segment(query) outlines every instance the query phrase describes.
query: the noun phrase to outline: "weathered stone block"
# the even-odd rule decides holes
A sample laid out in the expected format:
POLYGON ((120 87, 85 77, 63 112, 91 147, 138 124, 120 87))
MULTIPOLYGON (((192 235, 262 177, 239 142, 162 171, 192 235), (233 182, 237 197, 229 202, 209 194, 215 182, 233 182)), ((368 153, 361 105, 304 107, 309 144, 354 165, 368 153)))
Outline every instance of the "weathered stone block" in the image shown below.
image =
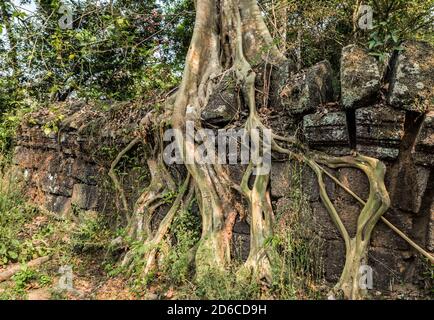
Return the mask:
POLYGON ((55 195, 59 195, 69 197, 72 195, 72 190, 74 182, 72 178, 65 176, 61 174, 46 172, 43 176, 42 180, 40 182, 40 186, 43 191, 47 193, 55 195))
POLYGON ((326 280, 334 283, 338 281, 342 272, 344 266, 345 260, 345 246, 343 241, 336 240, 334 241, 328 241, 326 244, 326 251, 325 272, 325 276, 326 280))
POLYGON ((22 168, 38 168, 42 164, 44 160, 48 155, 48 153, 38 149, 33 149, 21 146, 17 146, 14 150, 13 162, 17 165, 22 168))
MULTIPOLYGON (((407 242, 400 237, 392 230, 386 225, 380 221, 379 221, 373 231, 371 241, 371 246, 373 247, 386 248, 392 250, 408 250, 409 246, 407 242)), ((405 212, 398 210, 396 210, 385 216, 388 220, 406 234, 410 235, 412 231, 413 225, 413 220, 411 215, 405 212)))
POLYGON ((368 265, 372 267, 373 271, 373 282, 374 290, 390 290, 393 285, 399 283, 402 279, 402 274, 405 272, 406 266, 404 262, 401 258, 401 253, 396 251, 391 250, 382 248, 370 248, 369 252, 368 261, 368 265))
POLYGON ((434 166, 434 111, 432 111, 427 114, 422 128, 419 136, 416 143, 414 156, 415 162, 421 165, 428 166, 434 166))
POLYGON ((98 188, 95 186, 91 186, 83 184, 75 184, 73 188, 71 203, 76 206, 80 209, 87 210, 96 209, 98 202, 98 188))
POLYGON ((311 169, 307 168, 303 171, 302 180, 303 191, 306 197, 309 201, 314 202, 319 200, 319 188, 316 175, 315 174, 311 169))
POLYGON ((49 194, 48 196, 47 194, 44 203, 46 209, 52 212, 65 214, 70 208, 71 204, 71 199, 67 197, 54 195, 49 194))
POLYGON ((201 116, 202 121, 215 125, 223 125, 229 122, 234 119, 237 114, 239 105, 238 100, 238 93, 235 87, 232 79, 228 78, 228 80, 224 79, 218 87, 210 97, 208 103, 202 111, 201 116))
POLYGON ((282 103, 285 108, 291 114, 300 114, 313 111, 319 106, 327 103, 333 100, 332 71, 330 63, 327 61, 323 61, 291 77, 286 85, 282 89, 279 94, 282 103))
POLYGON ((270 182, 271 186, 271 196, 275 198, 281 197, 288 196, 290 192, 291 182, 291 165, 288 163, 283 163, 275 162, 272 163, 271 172, 270 182))
MULTIPOLYGON (((369 193, 369 182, 367 176, 361 171, 356 169, 350 168, 343 168, 339 169, 338 178, 342 183, 356 194, 363 199, 368 199, 369 193)), ((358 203, 355 199, 342 188, 337 186, 337 196, 345 202, 353 204, 358 203)))
POLYGON ((390 83, 389 103, 395 107, 401 108, 405 110, 420 112, 422 113, 432 109, 434 105, 434 80, 433 76, 434 70, 434 48, 426 42, 408 41, 403 44, 404 49, 398 56, 392 69, 392 73, 390 83))
POLYGON ((316 114, 308 115, 303 118, 303 130, 305 139, 311 148, 325 151, 331 154, 340 155, 348 154, 350 150, 349 134, 347 126, 347 121, 345 112, 333 112, 325 114, 316 114))
POLYGON ((326 240, 337 240, 342 238, 337 228, 333 222, 328 212, 324 206, 321 202, 315 202, 311 204, 313 221, 316 231, 320 237, 326 240))
MULTIPOLYGON (((302 191, 307 200, 311 202, 320 201, 318 180, 316 175, 310 167, 304 166, 302 173, 302 191)), ((325 174, 323 178, 326 186, 326 191, 331 200, 335 199, 336 193, 336 186, 334 182, 328 177, 325 174)), ((328 169, 326 170, 335 176, 337 176, 336 170, 328 169)))
POLYGON ((86 184, 92 185, 96 185, 98 172, 96 165, 90 163, 85 161, 82 159, 76 159, 72 165, 72 169, 71 176, 76 179, 86 184))
MULTIPOLYGON (((355 237, 357 228, 357 224, 360 214, 363 209, 361 205, 357 204, 350 204, 337 200, 334 204, 339 216, 343 223, 347 231, 351 237, 355 237)), ((337 230, 336 226, 333 227, 337 230)))
POLYGON ((369 55, 365 50, 355 45, 349 45, 342 50, 341 72, 341 100, 342 104, 345 108, 350 109, 366 106, 375 101, 379 93, 380 88, 381 78, 377 61, 374 57, 369 55))
POLYGON ((399 182, 392 195, 392 201, 395 207, 418 214, 421 208, 424 195, 428 185, 430 170, 422 166, 416 167, 409 165, 401 167, 396 178, 399 182))
POLYGON ((378 105, 371 107, 363 108, 356 110, 356 128, 357 150, 366 155, 385 160, 395 160, 398 156, 402 139, 404 136, 405 116, 405 112, 397 110, 386 106, 378 105))
POLYGON ((69 197, 72 195, 72 189, 74 182, 71 177, 72 159, 67 159, 56 156, 54 153, 47 157, 43 163, 39 168, 38 172, 34 176, 34 181, 43 191, 47 193, 69 197))

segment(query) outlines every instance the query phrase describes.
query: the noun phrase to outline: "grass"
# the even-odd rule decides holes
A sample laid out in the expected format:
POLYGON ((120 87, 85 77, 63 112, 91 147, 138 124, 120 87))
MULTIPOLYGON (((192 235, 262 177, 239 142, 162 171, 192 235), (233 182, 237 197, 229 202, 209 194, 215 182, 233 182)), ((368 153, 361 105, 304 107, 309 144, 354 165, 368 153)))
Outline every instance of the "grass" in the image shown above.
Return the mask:
MULTIPOLYGON (((175 298, 200 299, 228 299, 233 300, 271 298, 278 299, 317 298, 316 284, 321 272, 316 259, 319 248, 309 224, 311 217, 310 207, 301 187, 302 167, 291 168, 291 193, 288 197, 288 205, 277 208, 276 215, 275 235, 267 241, 267 245, 272 246, 276 255, 273 270, 274 279, 271 286, 255 281, 241 280, 236 277, 236 272, 243 262, 235 258, 228 271, 223 273, 211 269, 205 280, 195 280, 194 264, 195 250, 201 235, 201 219, 195 200, 188 209, 178 213, 171 227, 170 235, 166 239, 159 262, 161 268, 148 279, 143 279, 138 268, 134 270, 131 279, 131 289, 139 298, 153 286, 160 293, 175 291, 175 298)), ((111 222, 113 215, 105 215, 94 212, 83 212, 73 207, 74 214, 77 218, 75 222, 51 218, 37 208, 27 203, 19 186, 11 177, 0 186, 0 264, 23 263, 38 257, 48 255, 52 256, 52 261, 39 270, 24 269, 15 276, 9 289, 2 293, 2 298, 22 298, 29 286, 42 285, 49 285, 53 282, 52 278, 60 266, 69 265, 73 266, 74 274, 81 275, 87 274, 90 267, 101 271, 105 268, 104 276, 117 277, 121 271, 117 263, 118 252, 108 252, 110 241, 118 235, 111 222)), ((139 262, 147 249, 137 250, 139 262)))
POLYGON ((273 252, 277 253, 273 267, 273 278, 272 290, 273 294, 280 299, 314 299, 319 297, 319 287, 320 281, 323 277, 322 264, 320 253, 322 242, 315 233, 312 224, 312 211, 308 200, 302 186, 302 179, 304 167, 296 163, 292 163, 287 165, 289 172, 290 194, 288 194, 286 204, 277 208, 276 213, 276 221, 274 231, 274 236, 267 241, 268 245, 274 248, 273 252))
POLYGON ((322 276, 322 270, 320 254, 321 242, 315 234, 311 224, 312 218, 312 212, 307 198, 303 191, 302 184, 303 167, 291 164, 289 177, 291 194, 287 196, 287 206, 280 206, 276 211, 276 222, 274 230, 274 236, 267 241, 267 245, 271 246, 276 255, 273 260, 273 283, 270 285, 237 277, 237 271, 243 263, 239 258, 234 257, 232 264, 225 273, 210 269, 205 279, 199 280, 195 278, 194 265, 194 253, 201 234, 201 226, 199 214, 195 205, 184 212, 180 212, 172 225, 170 235, 166 241, 165 255, 160 262, 160 269, 148 279, 141 279, 138 273, 132 276, 135 280, 133 286, 135 291, 139 294, 150 290, 158 292, 160 297, 165 297, 167 292, 174 292, 175 299, 222 299, 226 300, 259 299, 317 299, 321 297, 320 289, 320 280, 322 276))
POLYGON ((41 239, 48 230, 44 229, 35 234, 32 230, 27 229, 30 234, 26 234, 26 225, 30 223, 34 218, 38 216, 38 210, 34 207, 27 204, 21 195, 19 189, 14 189, 7 187, 14 184, 13 180, 6 183, 2 183, 0 190, 0 265, 17 262, 24 262, 47 254, 49 249, 41 239))

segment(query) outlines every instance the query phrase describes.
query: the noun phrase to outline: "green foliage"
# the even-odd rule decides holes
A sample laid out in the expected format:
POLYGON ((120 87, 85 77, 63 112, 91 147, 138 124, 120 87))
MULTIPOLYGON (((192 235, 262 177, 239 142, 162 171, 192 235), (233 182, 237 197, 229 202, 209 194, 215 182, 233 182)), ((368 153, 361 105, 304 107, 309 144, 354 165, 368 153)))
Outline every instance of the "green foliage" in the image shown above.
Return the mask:
POLYGON ((30 286, 34 285, 40 287, 46 287, 52 284, 52 278, 47 274, 36 270, 25 265, 23 265, 20 271, 15 274, 11 279, 13 282, 12 286, 8 288, 3 292, 0 293, 0 300, 25 299, 27 294, 27 290, 30 286))
POLYGON ((351 0, 329 0, 325 1, 309 0, 286 0, 274 1, 264 0, 259 2, 266 13, 266 20, 273 37, 281 47, 285 43, 286 55, 297 61, 297 51, 300 50, 301 61, 299 61, 301 67, 308 67, 322 60, 326 59, 330 61, 335 71, 339 70, 341 49, 345 46, 352 43, 358 43, 371 51, 373 55, 382 60, 386 59, 387 53, 400 48, 402 41, 415 39, 428 41, 434 44, 434 1, 418 0, 378 0, 362 1, 363 4, 372 6, 374 30, 361 30, 358 26, 358 21, 354 20, 355 14, 358 10, 356 5, 361 1, 351 0), (286 40, 282 38, 282 28, 286 30, 286 40), (286 13, 286 28, 282 27, 283 20, 286 13))
POLYGON ((194 201, 188 210, 179 212, 175 219, 171 228, 171 234, 174 243, 165 261, 165 273, 171 283, 184 283, 191 278, 191 268, 194 255, 194 249, 200 238, 201 234, 201 222, 194 201))
POLYGON ((71 247, 75 253, 92 252, 106 248, 112 236, 112 234, 103 217, 94 212, 88 212, 78 211, 79 221, 76 226, 72 231, 71 242, 71 247))
POLYGON ((196 283, 195 292, 198 298, 204 299, 229 300, 253 300, 261 298, 261 285, 256 281, 243 280, 237 279, 236 270, 238 269, 235 264, 234 264, 228 272, 219 272, 219 271, 210 269, 207 273, 207 278, 196 283))
POLYGON ((80 1, 38 0, 22 0, 21 3, 33 3, 35 11, 29 11, 18 5, 18 1, 2 0, 0 8, 0 26, 4 36, 0 37, 0 120, 3 113, 30 104, 51 101, 64 101, 68 96, 89 98, 95 100, 126 100, 147 97, 155 97, 179 84, 180 76, 192 31, 194 16, 193 1, 119 0, 113 2, 88 0, 80 1), (61 5, 68 5, 73 15, 73 29, 63 29, 58 25, 63 13, 58 13, 61 5))
POLYGON ((312 226, 311 209, 302 187, 302 177, 303 167, 297 164, 291 164, 290 187, 291 192, 288 196, 288 205, 282 206, 277 209, 274 236, 267 240, 267 245, 271 246, 274 250, 270 250, 277 253, 272 266, 273 276, 272 293, 282 299, 317 298, 318 292, 317 285, 322 276, 320 251, 321 249, 321 242, 314 232, 314 227, 312 226))
POLYGON ((374 16, 374 29, 369 32, 368 43, 368 47, 372 55, 377 56, 381 62, 385 61, 388 53, 395 50, 399 51, 403 49, 399 46, 403 41, 412 39, 423 40, 434 43, 434 1, 427 1, 415 0, 411 1, 405 0, 387 0, 383 1, 368 1, 373 8, 374 16))
POLYGON ((25 262, 38 257, 46 255, 50 250, 43 242, 39 241, 41 234, 33 234, 30 238, 26 238, 22 231, 26 229, 25 226, 35 217, 38 212, 36 208, 26 204, 19 190, 10 190, 8 187, 8 190, 0 190, 0 265, 6 264, 12 262, 25 262))
POLYGON ((0 172, 5 165, 9 162, 13 145, 13 140, 16 131, 18 127, 26 113, 30 112, 33 109, 30 107, 23 107, 9 110, 3 114, 0 113, 0 172))

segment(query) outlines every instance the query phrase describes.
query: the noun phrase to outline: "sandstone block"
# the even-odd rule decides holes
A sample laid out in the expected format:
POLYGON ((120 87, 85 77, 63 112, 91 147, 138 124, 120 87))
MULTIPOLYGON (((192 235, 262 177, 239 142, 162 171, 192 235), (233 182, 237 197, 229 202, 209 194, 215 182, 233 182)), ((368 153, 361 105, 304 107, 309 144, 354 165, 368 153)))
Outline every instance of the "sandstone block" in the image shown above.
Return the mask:
POLYGON ((410 111, 414 111, 423 113, 428 110, 432 110, 434 105, 434 80, 433 76, 434 70, 434 48, 426 42, 408 41, 403 44, 404 51, 400 52, 394 64, 390 82, 390 92, 388 97, 389 103, 395 107, 410 111))
POLYGON ((386 106, 378 105, 371 107, 363 108, 356 110, 356 128, 357 150, 363 154, 373 157, 385 160, 395 160, 398 156, 402 138, 404 137, 405 113, 386 106))
POLYGON ((291 114, 302 114, 308 112, 314 111, 318 106, 323 105, 333 100, 332 71, 330 63, 327 61, 323 61, 291 77, 285 86, 281 90, 279 94, 282 103, 285 109, 291 114))
POLYGON ((355 45, 349 45, 342 50, 341 72, 341 101, 343 106, 348 109, 352 109, 366 106, 374 101, 377 97, 379 93, 381 81, 381 77, 378 64, 376 59, 363 49, 355 45))

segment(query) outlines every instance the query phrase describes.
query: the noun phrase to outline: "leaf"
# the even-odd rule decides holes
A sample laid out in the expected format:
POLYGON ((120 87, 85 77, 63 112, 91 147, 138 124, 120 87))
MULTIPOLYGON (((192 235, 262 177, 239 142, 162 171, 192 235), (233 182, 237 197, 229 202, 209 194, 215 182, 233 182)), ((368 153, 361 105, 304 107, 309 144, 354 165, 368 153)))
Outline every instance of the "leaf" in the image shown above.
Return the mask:
POLYGON ((18 254, 14 251, 8 251, 8 256, 12 259, 14 260, 18 258, 18 254))
POLYGON ((51 131, 52 132, 51 128, 47 127, 45 127, 43 131, 45 135, 50 135, 51 131))
POLYGON ((0 255, 5 255, 7 250, 5 245, 2 243, 0 243, 0 255))

